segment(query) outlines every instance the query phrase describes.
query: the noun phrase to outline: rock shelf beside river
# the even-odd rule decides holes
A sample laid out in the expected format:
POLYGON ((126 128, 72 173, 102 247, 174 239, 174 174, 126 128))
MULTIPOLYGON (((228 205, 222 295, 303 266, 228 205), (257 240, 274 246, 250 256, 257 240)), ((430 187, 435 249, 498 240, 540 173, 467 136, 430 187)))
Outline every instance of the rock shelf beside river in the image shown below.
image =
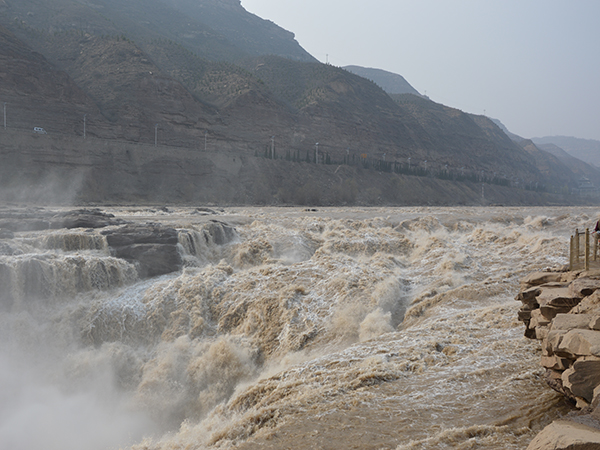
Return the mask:
POLYGON ((528 450, 561 449, 600 449, 600 270, 580 271, 568 271, 559 270, 551 272, 534 272, 521 281, 521 290, 515 299, 524 303, 519 312, 519 318, 526 326, 525 337, 541 341, 542 349, 541 365, 546 369, 546 382, 553 389, 561 393, 580 410, 564 419, 553 422, 540 433, 529 445, 528 450))

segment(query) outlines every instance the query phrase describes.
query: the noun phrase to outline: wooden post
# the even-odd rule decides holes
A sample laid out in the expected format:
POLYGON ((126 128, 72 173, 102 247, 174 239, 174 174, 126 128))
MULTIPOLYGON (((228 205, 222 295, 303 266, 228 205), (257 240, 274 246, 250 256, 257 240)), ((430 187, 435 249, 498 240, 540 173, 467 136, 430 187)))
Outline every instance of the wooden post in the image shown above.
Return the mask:
POLYGON ((597 233, 593 233, 593 260, 595 261, 597 260, 598 244, 598 235, 597 233))
POLYGON ((575 268, 579 267, 580 247, 580 242, 579 231, 577 228, 575 231, 575 258, 574 262, 575 268))
POLYGON ((575 248, 574 241, 574 237, 575 236, 571 235, 570 240, 569 259, 569 269, 570 271, 574 270, 574 246, 575 248))
POLYGON ((587 271, 589 270, 590 254, 590 235, 589 228, 586 228, 585 233, 585 251, 584 249, 585 256, 585 270, 587 271))

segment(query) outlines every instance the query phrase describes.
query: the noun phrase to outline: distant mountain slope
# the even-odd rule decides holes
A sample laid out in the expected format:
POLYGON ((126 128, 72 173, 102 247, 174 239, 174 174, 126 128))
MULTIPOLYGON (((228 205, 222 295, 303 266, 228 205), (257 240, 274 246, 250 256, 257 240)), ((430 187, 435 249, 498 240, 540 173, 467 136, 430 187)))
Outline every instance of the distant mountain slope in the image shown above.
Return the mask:
POLYGON ((571 172, 578 178, 585 177, 592 181, 595 186, 600 186, 600 169, 593 165, 587 163, 571 155, 559 147, 553 144, 536 144, 537 147, 555 156, 568 167, 571 172))
POLYGON ((181 12, 219 32, 235 45, 250 55, 276 55, 297 61, 316 62, 315 58, 303 49, 296 40, 292 32, 285 30, 274 23, 250 13, 243 8, 239 0, 161 0, 165 3, 174 7, 181 12))
MULTIPOLYGON (((598 171, 589 170, 584 174, 581 169, 586 165, 580 160, 578 164, 571 160, 566 160, 561 158, 550 152, 546 151, 535 145, 533 141, 528 139, 524 139, 519 144, 535 159, 537 168, 545 175, 547 180, 553 180, 554 186, 561 187, 566 191, 570 189, 577 189, 579 180, 582 175, 591 175, 593 181, 598 182, 598 171), (574 167, 578 170, 573 171, 574 167)), ((590 165, 588 168, 592 169, 590 165)))
MULTIPOLYGON (((276 157, 298 160, 341 163, 350 160, 361 168, 409 166, 423 175, 449 173, 479 180, 499 178, 545 184, 558 180, 551 170, 540 171, 534 157, 514 142, 486 117, 466 114, 414 94, 388 94, 374 82, 339 67, 304 60, 291 35, 246 12, 236 0, 127 0, 21 0, 0 3, 0 22, 9 28, 23 47, 33 49, 56 72, 63 73, 63 82, 40 70, 39 77, 51 86, 35 104, 44 106, 44 120, 32 124, 30 116, 24 112, 19 117, 13 112, 13 127, 45 126, 62 135, 82 135, 82 117, 87 116, 87 133, 103 138, 181 146, 198 150, 240 151, 254 155, 266 155, 273 149, 276 157), (51 95, 71 84, 82 94, 82 106, 75 106, 51 95), (281 49, 283 56, 259 54, 261 48, 280 49, 291 44, 300 53, 281 49), (263 38, 273 41, 274 48, 261 43, 263 38)), ((0 90, 14 95, 20 89, 0 77, 0 90)))
POLYGON ((498 119, 490 118, 490 120, 496 124, 501 130, 505 132, 506 135, 514 141, 519 142, 526 138, 524 138, 513 133, 509 131, 507 127, 499 120, 498 119))
POLYGON ((468 170, 482 169, 489 173, 507 177, 522 176, 523 169, 536 172, 534 160, 519 147, 501 130, 490 120, 486 117, 467 114, 459 110, 436 103, 422 97, 409 94, 392 96, 399 105, 411 112, 426 134, 427 139, 444 148, 444 154, 450 156, 441 164, 453 164, 468 170), (478 161, 477 165, 473 165, 474 157, 478 161))
POLYGON ((532 138, 532 140, 537 144, 553 144, 561 148, 571 155, 579 159, 600 168, 600 141, 595 140, 581 139, 573 137, 561 136, 546 136, 548 137, 532 138))
POLYGON ((65 132, 82 134, 84 114, 100 116, 98 124, 101 128, 105 124, 93 99, 72 80, 68 75, 51 64, 40 54, 33 51, 4 27, 0 26, 0 100, 6 103, 7 112, 6 116, 7 126, 13 128, 23 128, 31 132, 35 126, 47 128, 48 133, 65 132))
POLYGON ((191 50, 208 59, 232 61, 240 57, 264 54, 274 54, 296 60, 317 61, 299 45, 293 34, 269 21, 260 18, 246 11, 237 0, 46 0, 42 2, 34 0, 7 1, 5 6, 0 5, 0 21, 8 26, 17 24, 53 33, 79 30, 97 35, 121 33, 131 39, 170 39, 185 45, 191 50))
POLYGON ((359 66, 350 65, 343 68, 351 72, 374 82, 389 94, 411 94, 420 95, 418 91, 411 86, 401 75, 379 69, 371 68, 367 68, 359 66))

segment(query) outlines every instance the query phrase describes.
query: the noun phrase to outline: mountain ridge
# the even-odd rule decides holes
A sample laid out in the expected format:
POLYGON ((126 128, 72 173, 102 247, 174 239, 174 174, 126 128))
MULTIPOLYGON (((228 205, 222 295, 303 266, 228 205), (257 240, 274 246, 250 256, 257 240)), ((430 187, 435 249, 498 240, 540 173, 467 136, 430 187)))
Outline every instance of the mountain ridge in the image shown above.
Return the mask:
MULTIPOLYGON (((187 0, 164 0, 132 1, 124 5, 114 0, 48 0, 42 3, 23 0, 16 5, 9 1, 0 11, 0 26, 47 62, 43 65, 30 61, 37 68, 39 78, 52 78, 55 71, 70 80, 56 83, 56 91, 70 83, 78 88, 83 100, 67 114, 45 113, 35 119, 32 106, 21 112, 17 101, 10 109, 11 126, 25 128, 42 125, 52 134, 82 135, 84 126, 88 134, 99 138, 163 144, 194 148, 210 147, 237 150, 255 155, 271 153, 279 156, 322 163, 329 161, 363 161, 365 166, 376 167, 379 161, 429 172, 477 173, 489 179, 505 176, 507 183, 519 179, 542 185, 551 185, 554 175, 540 172, 533 157, 510 139, 489 119, 440 105, 414 94, 388 94, 375 83, 341 68, 287 55, 257 55, 227 39, 226 33, 212 29, 184 12, 187 0), (142 5, 147 9, 139 17, 135 14, 142 5), (173 24, 181 22, 183 16, 187 19, 174 30, 173 24)), ((256 36, 261 33, 256 21, 237 1, 224 3, 204 0, 196 4, 218 9, 225 18, 230 10, 240 19, 245 19, 253 31, 240 34, 240 39, 256 49, 256 42, 243 36, 256 36)), ((0 92, 18 92, 18 82, 0 78, 0 92)), ((54 110, 52 95, 47 94, 36 103, 50 111, 54 110)), ((282 39, 293 44, 293 34, 282 33, 282 39)), ((14 68, 16 78, 28 71, 14 68)))
POLYGON ((579 159, 600 168, 600 141, 589 139, 584 139, 567 136, 562 136, 557 136, 535 137, 531 139, 536 143, 541 144, 553 144, 561 148, 571 155, 579 159))
POLYGON ((374 82, 389 94, 408 94, 421 95, 414 87, 410 85, 404 77, 398 74, 380 69, 363 67, 354 65, 343 66, 343 68, 355 74, 374 82))

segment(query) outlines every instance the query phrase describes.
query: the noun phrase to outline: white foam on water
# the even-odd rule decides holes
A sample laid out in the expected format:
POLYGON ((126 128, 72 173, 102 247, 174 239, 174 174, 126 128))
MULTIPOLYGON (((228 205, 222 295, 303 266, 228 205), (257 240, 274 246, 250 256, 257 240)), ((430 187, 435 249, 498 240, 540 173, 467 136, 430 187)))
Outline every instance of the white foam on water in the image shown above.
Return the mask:
MULTIPOLYGON (((2 348, 9 349, 15 373, 29 373, 17 355, 36 354, 40 339, 35 327, 51 338, 42 346, 49 355, 69 355, 43 369, 42 379, 24 383, 20 389, 28 398, 47 396, 50 405, 62 399, 66 411, 96 411, 100 417, 82 415, 106 428, 106 411, 119 411, 132 434, 124 437, 116 424, 110 445, 140 449, 222 448, 243 444, 248 448, 318 447, 329 441, 345 448, 363 441, 381 448, 500 448, 523 448, 538 428, 561 412, 555 396, 540 380, 538 344, 524 339, 514 300, 520 278, 532 271, 567 262, 568 234, 595 221, 595 211, 587 208, 324 208, 315 212, 292 208, 241 208, 222 213, 236 222, 236 239, 221 246, 204 233, 206 221, 188 208, 110 210, 132 220, 166 221, 178 229, 186 266, 183 272, 141 282, 129 279, 109 285, 85 282, 59 267, 108 260, 102 249, 80 250, 92 242, 79 234, 59 244, 42 233, 15 238, 45 245, 15 244, 24 254, 1 256, 9 268, 26 259, 42 259, 63 287, 57 303, 36 303, 32 309, 17 301, 3 318, 2 348), (111 399, 115 391, 123 401, 108 401, 105 409, 97 400, 111 399)), ((33 419, 40 410, 16 407, 0 411, 0 429, 29 415, 33 419)), ((69 431, 56 423, 57 434, 68 440, 69 431)), ((80 433, 94 439, 96 426, 80 433)), ((10 398, 10 392, 0 388, 0 398, 10 398)), ((11 445, 20 445, 13 432, 11 445)))

